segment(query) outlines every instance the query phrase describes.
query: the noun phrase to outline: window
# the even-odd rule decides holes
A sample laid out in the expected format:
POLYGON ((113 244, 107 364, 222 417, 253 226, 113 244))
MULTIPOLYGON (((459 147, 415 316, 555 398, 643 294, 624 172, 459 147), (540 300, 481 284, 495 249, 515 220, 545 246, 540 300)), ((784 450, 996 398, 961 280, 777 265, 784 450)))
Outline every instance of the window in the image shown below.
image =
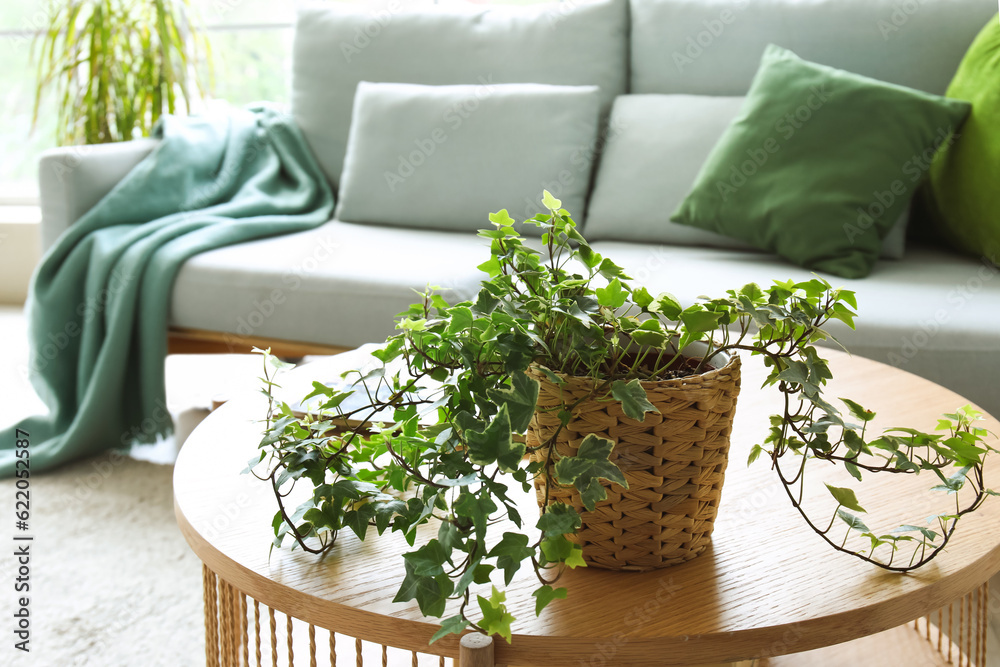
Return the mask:
POLYGON ((214 75, 213 97, 238 105, 259 101, 285 103, 289 101, 291 54, 295 8, 294 4, 285 0, 191 0, 209 31, 214 75))
MULTIPOLYGON (((33 52, 35 35, 48 27, 47 0, 21 0, 0 3, 0 84, 4 99, 0 112, 0 205, 21 206, 37 203, 37 160, 42 151, 55 145, 54 135, 56 118, 55 105, 46 99, 43 103, 35 130, 31 132, 36 78, 33 52)), ((213 97, 239 105, 264 100, 287 104, 294 5, 280 0, 191 0, 209 33, 213 55, 215 85, 212 90, 213 97)))
POLYGON ((45 27, 44 0, 22 0, 18 2, 0 3, 0 78, 0 86, 4 100, 0 112, 0 203, 19 205, 30 204, 37 198, 36 165, 38 154, 53 143, 54 115, 41 111, 37 131, 31 133, 35 80, 35 72, 31 62, 32 37, 37 30, 45 27))
MULTIPOLYGON (((213 97, 238 105, 259 101, 288 103, 295 3, 284 0, 190 0, 209 32, 214 66, 213 97)), ((32 56, 34 35, 48 27, 47 9, 50 0, 19 0, 0 3, 0 83, 4 98, 0 111, 0 205, 21 206, 37 203, 37 159, 42 151, 55 145, 54 136, 56 118, 55 105, 48 100, 43 102, 35 132, 31 132, 36 76, 32 56)), ((466 0, 478 4, 534 4, 544 0, 466 0)), ((362 3, 376 11, 391 0, 346 0, 362 3)), ((436 0, 396 0, 405 5, 436 4, 436 0)))

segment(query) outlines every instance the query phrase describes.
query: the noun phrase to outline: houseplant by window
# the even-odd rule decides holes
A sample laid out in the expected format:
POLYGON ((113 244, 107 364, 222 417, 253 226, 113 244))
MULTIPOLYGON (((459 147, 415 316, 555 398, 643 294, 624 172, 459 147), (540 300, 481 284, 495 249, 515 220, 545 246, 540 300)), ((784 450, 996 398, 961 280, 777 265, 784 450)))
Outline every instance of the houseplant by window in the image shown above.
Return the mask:
POLYGON ((205 86, 197 68, 207 64, 210 53, 207 39, 195 26, 190 0, 51 0, 49 5, 50 27, 37 39, 35 55, 38 69, 34 116, 36 122, 40 106, 46 98, 58 106, 57 141, 60 145, 105 143, 128 140, 147 135, 161 115, 191 111, 191 104, 205 92, 205 86))
POLYGON ((502 588, 524 566, 537 574, 536 613, 567 592, 556 585, 561 568, 588 565, 628 570, 661 567, 697 556, 707 543, 723 475, 739 376, 739 355, 759 359, 769 371, 767 382, 784 397, 783 413, 771 417, 770 435, 750 452, 750 462, 766 454, 792 501, 816 532, 835 548, 890 570, 907 571, 927 563, 947 544, 961 516, 978 508, 990 493, 982 479, 983 458, 991 450, 970 409, 945 416, 934 435, 906 428, 871 437, 864 428, 875 414, 845 398, 846 417, 822 395, 831 371, 813 344, 830 337, 823 327, 834 318, 853 327, 855 296, 818 278, 801 283, 779 282, 766 289, 752 283, 685 308, 667 293, 655 296, 631 284, 621 268, 589 247, 560 201, 545 192, 543 213, 526 222, 542 227, 542 252, 525 245, 506 210, 489 216, 494 228, 480 232, 491 244, 491 257, 479 267, 487 275, 475 300, 450 305, 431 289, 398 320, 398 333, 373 355, 381 362, 373 371, 348 375, 355 387, 343 390, 316 382, 308 398, 319 403, 303 414, 274 399, 274 358, 265 365, 265 391, 271 399, 259 453, 246 469, 272 485, 279 507, 273 523, 276 547, 286 543, 318 554, 333 549, 340 530, 349 529, 362 539, 387 530, 401 531, 414 549, 402 555, 406 576, 395 600, 416 600, 425 616, 446 617, 435 638, 470 628, 511 639, 511 617, 502 588), (841 464, 852 475, 930 472, 937 492, 956 494, 955 511, 933 517, 929 528, 906 524, 887 534, 872 533, 857 515, 865 511, 852 489, 827 486, 837 505, 827 527, 805 515, 799 502, 810 458, 841 464), (622 497, 641 519, 645 510, 677 516, 651 526, 637 522, 616 536, 606 520, 622 497), (510 494, 513 484, 529 491, 533 483, 540 501, 540 518, 521 517, 510 494), (416 546, 416 527, 434 521, 438 536, 416 546), (299 482, 313 487, 302 503, 292 507, 288 496, 299 482), (520 529, 495 536, 491 528, 502 515, 520 529), (867 548, 849 547, 845 536, 855 535, 867 548), (671 534, 685 530, 691 533, 678 541, 671 534), (664 473, 681 467, 685 478, 664 473))

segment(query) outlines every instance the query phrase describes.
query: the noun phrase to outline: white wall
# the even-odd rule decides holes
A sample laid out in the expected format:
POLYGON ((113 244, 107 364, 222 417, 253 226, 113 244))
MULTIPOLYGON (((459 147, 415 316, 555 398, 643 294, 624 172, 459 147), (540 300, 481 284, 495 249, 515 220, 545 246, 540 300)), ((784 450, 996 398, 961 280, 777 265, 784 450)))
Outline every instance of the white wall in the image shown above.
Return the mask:
MULTIPOLYGON (((24 211, 14 211, 12 215, 4 214, 0 220, 0 303, 18 305, 24 303, 31 274, 40 258, 41 252, 40 225, 38 219, 37 208, 26 207, 24 211)), ((12 209, 21 207, 2 207, 12 209)))

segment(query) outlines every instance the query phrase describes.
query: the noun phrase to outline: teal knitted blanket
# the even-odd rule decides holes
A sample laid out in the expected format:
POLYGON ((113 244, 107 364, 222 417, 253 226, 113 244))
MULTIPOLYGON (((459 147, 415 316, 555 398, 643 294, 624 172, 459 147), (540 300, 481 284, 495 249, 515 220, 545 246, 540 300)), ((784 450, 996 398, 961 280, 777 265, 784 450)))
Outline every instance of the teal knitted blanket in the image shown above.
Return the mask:
POLYGON ((173 430, 165 405, 164 367, 167 345, 168 311, 173 282, 181 265, 193 255, 223 246, 319 226, 331 217, 334 196, 292 118, 272 109, 258 108, 199 118, 165 117, 153 132, 162 142, 92 209, 72 225, 44 257, 32 280, 27 306, 32 353, 29 369, 33 385, 50 410, 49 414, 26 419, 15 427, 0 433, 0 477, 13 476, 18 459, 29 458, 31 473, 135 441, 151 442, 173 430))

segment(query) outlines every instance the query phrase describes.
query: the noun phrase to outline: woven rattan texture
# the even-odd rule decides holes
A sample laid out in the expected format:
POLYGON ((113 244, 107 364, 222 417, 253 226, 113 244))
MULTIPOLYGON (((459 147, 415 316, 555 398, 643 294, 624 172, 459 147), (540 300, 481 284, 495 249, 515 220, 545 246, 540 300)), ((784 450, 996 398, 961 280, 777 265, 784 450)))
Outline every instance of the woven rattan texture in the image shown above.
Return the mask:
MULTIPOLYGON (((649 570, 685 562, 708 548, 722 490, 732 424, 740 382, 740 359, 734 354, 725 366, 697 376, 642 383, 659 414, 649 412, 641 423, 625 416, 618 401, 588 397, 594 393, 593 381, 584 377, 565 377, 562 386, 551 382, 541 371, 531 368, 528 373, 541 383, 536 410, 525 439, 529 447, 537 447, 555 437, 550 465, 563 456, 573 456, 586 435, 594 433, 617 443, 609 459, 621 468, 630 488, 606 483, 608 498, 598 503, 593 512, 583 512, 583 525, 574 540, 582 546, 587 565, 614 570, 649 570), (566 428, 560 429, 559 411, 582 398, 566 428)), ((583 510, 578 492, 538 475, 534 484, 540 505, 545 502, 545 490, 549 486, 548 503, 562 502, 583 510)), ((549 459, 549 447, 532 453, 533 461, 549 459)))

